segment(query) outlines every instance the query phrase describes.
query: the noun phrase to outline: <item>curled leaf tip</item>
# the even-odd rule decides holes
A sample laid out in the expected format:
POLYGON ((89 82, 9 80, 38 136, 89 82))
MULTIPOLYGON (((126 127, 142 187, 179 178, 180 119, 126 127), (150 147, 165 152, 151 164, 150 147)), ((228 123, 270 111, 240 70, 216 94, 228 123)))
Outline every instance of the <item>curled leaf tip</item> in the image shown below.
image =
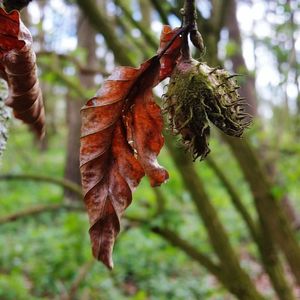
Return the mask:
POLYGON ((100 258, 99 256, 99 260, 110 270, 112 270, 114 268, 114 264, 112 258, 113 257, 104 256, 106 257, 101 256, 100 258))
POLYGON ((159 168, 161 169, 156 170, 151 174, 149 175, 150 179, 150 185, 153 187, 157 187, 166 182, 169 178, 169 173, 163 168, 159 168))
POLYGON ((113 260, 112 258, 112 254, 113 248, 110 244, 109 246, 109 249, 101 249, 101 247, 100 246, 97 250, 97 254, 98 253, 96 258, 104 264, 108 269, 112 270, 114 266, 113 260))

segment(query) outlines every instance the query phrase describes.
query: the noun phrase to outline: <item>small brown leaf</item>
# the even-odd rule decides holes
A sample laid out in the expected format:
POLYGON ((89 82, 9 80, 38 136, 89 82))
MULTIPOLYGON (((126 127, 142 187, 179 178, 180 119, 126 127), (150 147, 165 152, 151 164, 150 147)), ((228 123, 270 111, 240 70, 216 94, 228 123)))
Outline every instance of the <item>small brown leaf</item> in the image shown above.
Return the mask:
POLYGON ((136 152, 137 158, 145 171, 146 175, 150 178, 150 182, 152 186, 157 186, 163 183, 168 177, 168 175, 166 171, 158 165, 157 157, 164 143, 163 137, 161 133, 163 129, 163 121, 160 108, 155 102, 153 96, 152 89, 158 82, 158 76, 160 68, 159 60, 155 57, 150 60, 151 66, 142 76, 138 84, 139 91, 136 92, 134 105, 124 114, 128 135, 128 141, 132 141, 132 146, 136 152))
POLYGON ((20 19, 20 15, 16 10, 8 14, 4 10, 0 8, 0 21, 1 25, 0 32, 0 76, 7 81, 9 88, 9 95, 5 105, 12 107, 15 117, 30 125, 40 138, 43 137, 45 129, 45 116, 41 90, 39 84, 37 77, 36 62, 36 57, 32 47, 32 38, 30 33, 20 19))
POLYGON ((168 25, 164 25, 162 31, 160 39, 160 46, 158 52, 159 53, 164 49, 173 38, 175 38, 175 40, 172 44, 167 50, 163 56, 160 60, 161 67, 160 69, 159 80, 161 81, 170 76, 173 70, 176 65, 177 59, 179 58, 182 41, 181 37, 177 34, 180 30, 180 28, 175 28, 173 31, 172 28, 168 25), (176 38, 174 36, 178 35, 176 38))

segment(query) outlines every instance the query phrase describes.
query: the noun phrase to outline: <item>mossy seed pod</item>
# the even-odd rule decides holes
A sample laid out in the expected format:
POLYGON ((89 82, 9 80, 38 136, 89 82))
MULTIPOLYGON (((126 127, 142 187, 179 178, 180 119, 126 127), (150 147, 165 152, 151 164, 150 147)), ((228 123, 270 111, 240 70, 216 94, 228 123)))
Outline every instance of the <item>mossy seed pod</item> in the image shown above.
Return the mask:
POLYGON ((251 116, 245 112, 245 103, 238 93, 238 87, 233 75, 222 69, 218 68, 211 68, 204 63, 189 58, 189 60, 181 60, 177 65, 171 77, 167 92, 164 96, 165 111, 169 114, 169 121, 171 130, 176 134, 180 134, 182 138, 182 142, 191 150, 194 159, 199 158, 204 159, 209 152, 209 139, 210 131, 209 120, 227 135, 240 137, 245 129, 251 121, 251 116))

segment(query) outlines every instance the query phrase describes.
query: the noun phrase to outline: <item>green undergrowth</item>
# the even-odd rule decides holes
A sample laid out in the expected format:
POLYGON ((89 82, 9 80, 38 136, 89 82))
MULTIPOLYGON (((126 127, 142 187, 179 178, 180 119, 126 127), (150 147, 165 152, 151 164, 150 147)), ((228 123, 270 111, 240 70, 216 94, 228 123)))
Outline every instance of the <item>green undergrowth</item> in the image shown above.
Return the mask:
MULTIPOLYGON (((115 268, 111 273, 102 265, 96 262, 92 265, 77 289, 75 299, 114 299, 118 300, 129 299, 138 300, 155 299, 224 299, 225 292, 215 280, 204 269, 181 252, 150 231, 149 225, 166 226, 179 233, 181 237, 189 241, 204 253, 215 259, 212 249, 208 241, 205 229, 195 210, 192 200, 165 148, 159 157, 160 163, 166 167, 170 174, 170 179, 160 190, 166 199, 165 212, 155 217, 157 205, 156 196, 149 184, 148 179, 144 178, 134 194, 132 205, 127 210, 126 215, 142 218, 146 221, 142 225, 132 224, 125 220, 121 223, 123 228, 115 247, 114 256, 115 268)), ((70 211, 62 209, 24 218, 13 222, 1 225, 0 246, 0 300, 22 300, 59 299, 68 292, 83 266, 92 259, 88 231, 88 220, 85 211, 70 211)), ((3 159, 1 173, 25 173, 47 175, 62 179, 64 170, 65 150, 65 129, 49 139, 49 148, 45 151, 41 151, 32 136, 19 121, 11 126, 10 137, 3 159)), ((206 162, 195 162, 196 169, 204 183, 212 202, 215 206, 238 254, 242 253, 245 249, 255 257, 256 250, 251 241, 247 230, 239 215, 233 208, 227 193, 206 162)), ((0 181, 0 217, 41 204, 51 204, 64 202, 62 188, 53 184, 29 181, 0 181)), ((213 150, 212 157, 222 166, 227 165, 225 170, 240 194, 243 202, 254 215, 248 188, 226 146, 218 141, 215 133, 210 145, 213 150)), ((246 262, 242 265, 252 273, 251 269, 246 262)))

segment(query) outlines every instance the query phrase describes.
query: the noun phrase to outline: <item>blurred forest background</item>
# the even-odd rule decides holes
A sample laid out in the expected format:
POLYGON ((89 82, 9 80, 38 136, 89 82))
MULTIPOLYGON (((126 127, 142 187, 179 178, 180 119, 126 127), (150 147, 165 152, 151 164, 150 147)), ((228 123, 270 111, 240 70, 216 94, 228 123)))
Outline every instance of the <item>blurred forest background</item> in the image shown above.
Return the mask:
MULTIPOLYGON (((245 75, 239 79, 242 94, 251 106, 249 110, 255 117, 252 126, 243 139, 227 138, 215 129, 210 144, 212 152, 205 161, 193 163, 188 155, 174 139, 166 138, 166 146, 159 157, 161 164, 169 170, 170 180, 160 188, 152 189, 146 178, 135 192, 133 202, 125 214, 121 233, 114 250, 115 269, 111 272, 92 258, 88 233, 88 219, 82 201, 78 158, 80 130, 80 108, 96 91, 115 66, 120 64, 136 66, 156 53, 162 24, 181 26, 179 11, 183 4, 182 0, 80 0, 74 1, 52 0, 32 1, 22 12, 22 19, 33 35, 47 115, 47 136, 42 142, 36 140, 24 124, 15 120, 9 120, 9 139, 1 160, 0 183, 0 300, 81 299, 121 300, 172 299, 300 299, 300 163, 300 0, 198 0, 198 25, 206 45, 206 54, 201 59, 213 66, 224 65, 228 70, 245 75)), ((159 96, 164 92, 167 81, 156 89, 159 96)), ((1 84, 1 99, 5 97, 6 87, 1 84)))

